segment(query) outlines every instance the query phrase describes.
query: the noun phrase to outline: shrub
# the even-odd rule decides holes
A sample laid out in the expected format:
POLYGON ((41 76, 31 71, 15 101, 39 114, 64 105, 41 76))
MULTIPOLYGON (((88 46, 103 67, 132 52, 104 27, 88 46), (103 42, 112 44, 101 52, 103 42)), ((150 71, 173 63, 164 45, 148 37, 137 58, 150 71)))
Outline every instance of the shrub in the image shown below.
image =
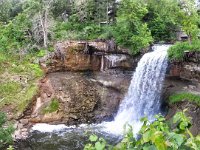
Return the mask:
POLYGON ((200 53, 200 40, 194 40, 196 41, 192 41, 191 44, 188 42, 178 42, 174 45, 169 48, 168 53, 169 59, 175 61, 182 61, 184 60, 185 52, 197 52, 199 51, 200 53))
POLYGON ((2 148, 9 144, 12 144, 13 140, 12 138, 12 134, 14 131, 13 125, 12 127, 11 125, 5 126, 6 121, 7 121, 6 117, 4 113, 0 112, 0 148, 2 148))

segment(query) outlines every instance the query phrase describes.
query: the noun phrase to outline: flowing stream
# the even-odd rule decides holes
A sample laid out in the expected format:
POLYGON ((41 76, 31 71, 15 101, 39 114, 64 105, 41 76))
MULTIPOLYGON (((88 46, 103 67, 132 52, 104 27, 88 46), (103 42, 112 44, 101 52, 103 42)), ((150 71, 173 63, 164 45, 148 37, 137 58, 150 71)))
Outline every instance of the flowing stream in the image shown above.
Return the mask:
POLYGON ((77 127, 68 127, 64 125, 58 125, 56 126, 44 124, 37 124, 32 128, 33 132, 31 133, 29 138, 25 141, 19 143, 16 149, 31 150, 77 150, 82 149, 90 134, 94 133, 105 138, 107 140, 112 144, 116 144, 121 138, 123 134, 123 128, 124 124, 128 124, 133 125, 134 134, 138 132, 141 126, 140 119, 142 117, 147 116, 149 120, 153 121, 153 116, 161 112, 160 105, 161 107, 161 98, 162 86, 166 71, 168 62, 167 59, 167 50, 169 47, 169 45, 156 45, 152 47, 153 51, 145 54, 139 62, 135 72, 133 74, 131 82, 127 93, 124 99, 120 105, 116 116, 112 122, 104 122, 100 124, 84 125, 77 127))

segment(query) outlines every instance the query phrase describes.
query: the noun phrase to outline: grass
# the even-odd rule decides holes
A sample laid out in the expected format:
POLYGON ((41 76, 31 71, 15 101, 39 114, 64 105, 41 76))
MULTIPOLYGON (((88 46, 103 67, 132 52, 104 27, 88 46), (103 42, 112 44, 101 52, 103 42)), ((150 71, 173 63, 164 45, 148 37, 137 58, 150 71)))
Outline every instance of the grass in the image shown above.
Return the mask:
POLYGON ((29 55, 23 57, 23 59, 19 59, 19 56, 15 55, 9 55, 2 52, 0 52, 0 110, 4 110, 4 112, 6 108, 12 108, 11 112, 16 119, 24 110, 25 110, 32 99, 34 95, 36 95, 38 88, 37 83, 42 76, 43 76, 43 72, 40 68, 38 64, 32 63, 36 57, 29 55))
POLYGON ((175 61, 182 61, 184 60, 185 52, 185 51, 194 52, 200 52, 200 40, 194 40, 196 41, 192 41, 191 45, 188 41, 186 42, 178 42, 174 45, 169 48, 168 53, 169 59, 175 61))
POLYGON ((59 101, 55 98, 53 98, 48 106, 45 107, 43 111, 44 114, 49 113, 55 112, 58 111, 59 107, 59 101))
POLYGON ((175 103, 183 101, 188 101, 196 103, 199 107, 200 105, 200 96, 195 94, 189 93, 180 93, 172 95, 169 97, 169 102, 171 103, 175 103))
POLYGON ((0 84, 0 97, 2 97, 12 94, 17 94, 21 89, 21 85, 19 83, 11 81, 12 82, 7 82, 0 84))

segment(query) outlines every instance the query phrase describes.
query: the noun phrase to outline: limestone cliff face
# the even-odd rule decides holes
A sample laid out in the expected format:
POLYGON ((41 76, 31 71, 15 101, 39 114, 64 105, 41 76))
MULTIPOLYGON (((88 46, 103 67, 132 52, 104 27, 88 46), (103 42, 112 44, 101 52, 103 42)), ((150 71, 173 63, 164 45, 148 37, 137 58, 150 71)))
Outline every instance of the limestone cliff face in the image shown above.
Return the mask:
POLYGON ((29 110, 26 114, 24 118, 28 119, 29 123, 63 123, 71 125, 73 124, 88 123, 100 122, 104 120, 112 120, 118 108, 120 102, 123 98, 128 88, 131 79, 132 73, 137 64, 139 57, 133 58, 126 49, 119 48, 111 41, 104 42, 100 41, 87 42, 85 41, 63 41, 65 42, 60 42, 55 45, 55 51, 40 59, 40 65, 47 75, 41 81, 39 86, 40 88, 39 93, 31 105, 29 110), (57 109, 51 112, 44 112, 47 108, 51 107, 51 102, 56 100, 58 104, 57 109))
POLYGON ((200 53, 198 52, 192 52, 190 53, 186 53, 185 56, 185 60, 182 62, 171 62, 170 65, 169 72, 169 76, 179 77, 183 79, 185 79, 196 82, 200 82, 200 53))
POLYGON ((42 58, 40 61, 40 63, 43 69, 46 73, 52 72, 63 71, 99 71, 102 69, 108 69, 112 67, 115 67, 132 70, 133 68, 133 62, 134 64, 133 58, 126 49, 117 48, 114 43, 108 42, 96 42, 76 41, 64 41, 66 42, 61 42, 56 44, 55 47, 55 51, 42 58))

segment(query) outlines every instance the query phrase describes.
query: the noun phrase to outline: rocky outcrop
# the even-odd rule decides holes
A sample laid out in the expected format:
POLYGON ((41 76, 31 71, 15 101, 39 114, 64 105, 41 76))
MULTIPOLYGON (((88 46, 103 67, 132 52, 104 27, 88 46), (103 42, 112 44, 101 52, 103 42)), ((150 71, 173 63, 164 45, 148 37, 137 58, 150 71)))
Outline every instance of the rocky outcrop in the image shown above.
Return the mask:
POLYGON ((185 54, 185 60, 182 62, 171 62, 170 65, 169 69, 169 73, 168 75, 172 77, 180 77, 180 78, 189 80, 195 82, 200 82, 200 53, 198 52, 188 52, 186 53, 185 54))
POLYGON ((25 117, 29 119, 29 123, 57 123, 55 122, 63 123, 71 125, 74 124, 87 123, 100 122, 104 120, 108 120, 113 119, 114 115, 117 111, 120 101, 122 100, 130 82, 131 74, 122 74, 99 73, 89 72, 85 73, 61 72, 56 73, 52 73, 46 76, 41 82, 40 87, 40 91, 39 95, 35 101, 32 110, 28 116, 25 117), (45 108, 55 99, 59 102, 59 108, 53 112, 47 113, 44 112, 45 108))
POLYGON ((46 73, 61 71, 98 71, 107 69, 112 68, 119 68, 127 70, 133 70, 134 62, 135 64, 133 57, 128 53, 127 49, 117 48, 114 43, 110 41, 104 42, 96 42, 76 41, 64 41, 66 42, 61 42, 56 44, 55 47, 55 51, 50 53, 46 56, 41 59, 40 58, 40 63, 43 69, 46 73))

